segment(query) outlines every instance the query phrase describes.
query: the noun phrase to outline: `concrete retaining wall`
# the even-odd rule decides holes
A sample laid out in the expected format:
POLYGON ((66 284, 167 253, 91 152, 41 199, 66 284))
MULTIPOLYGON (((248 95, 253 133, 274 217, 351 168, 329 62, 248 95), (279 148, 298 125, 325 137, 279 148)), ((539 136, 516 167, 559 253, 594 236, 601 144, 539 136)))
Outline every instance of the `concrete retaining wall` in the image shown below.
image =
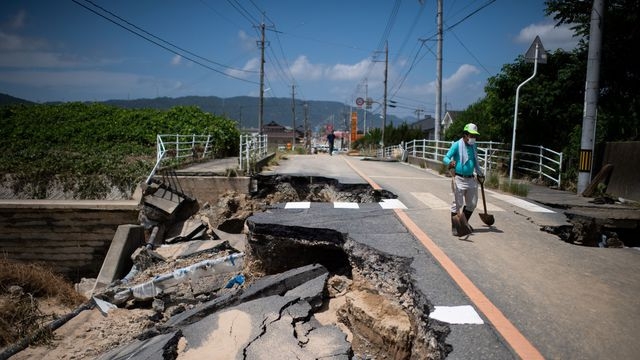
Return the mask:
POLYGON ((614 166, 606 192, 614 196, 636 201, 640 201, 640 171, 637 170, 640 168, 640 142, 615 142, 607 143, 602 163, 603 166, 609 164, 614 166))
POLYGON ((185 193, 198 201, 201 206, 207 203, 215 205, 221 195, 228 191, 236 191, 240 193, 247 193, 249 189, 250 177, 225 177, 203 176, 177 176, 180 185, 185 193))
MULTIPOLYGON (((72 281, 77 282, 82 278, 96 278, 99 274, 111 245, 120 225, 138 224, 139 200, 111 201, 41 200, 0 200, 0 255, 8 259, 32 263, 39 262, 51 266, 54 271, 63 275, 72 281)), ((250 181, 250 177, 180 176, 179 181, 184 192, 194 197, 201 206, 205 203, 216 204, 220 195, 227 191, 233 190, 247 194, 250 181)), ((140 229, 133 225, 120 228, 121 236, 140 238, 140 229)), ((119 276, 123 269, 117 268, 119 276)), ((139 199, 141 195, 134 195, 139 199)))
POLYGON ((2 200, 0 204, 0 255, 8 259, 32 263, 37 262, 44 263, 52 267, 54 271, 63 275, 74 281, 78 281, 83 277, 96 277, 102 264, 118 226, 122 224, 136 224, 138 215, 137 202, 81 201, 48 201, 44 200, 12 201, 2 200))
POLYGON ((419 166, 423 168, 427 168, 431 169, 435 171, 440 171, 440 170, 443 166, 441 162, 429 159, 425 159, 417 157, 409 156, 407 158, 407 162, 414 165, 419 166))

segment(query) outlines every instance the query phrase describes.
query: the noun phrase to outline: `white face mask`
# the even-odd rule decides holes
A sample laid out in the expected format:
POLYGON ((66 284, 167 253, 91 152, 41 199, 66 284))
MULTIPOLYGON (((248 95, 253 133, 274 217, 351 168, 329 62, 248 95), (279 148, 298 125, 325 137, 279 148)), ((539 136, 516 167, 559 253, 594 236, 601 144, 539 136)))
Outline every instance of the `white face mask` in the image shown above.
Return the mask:
POLYGON ((476 139, 474 138, 469 138, 468 140, 468 144, 470 145, 474 145, 476 141, 476 139))

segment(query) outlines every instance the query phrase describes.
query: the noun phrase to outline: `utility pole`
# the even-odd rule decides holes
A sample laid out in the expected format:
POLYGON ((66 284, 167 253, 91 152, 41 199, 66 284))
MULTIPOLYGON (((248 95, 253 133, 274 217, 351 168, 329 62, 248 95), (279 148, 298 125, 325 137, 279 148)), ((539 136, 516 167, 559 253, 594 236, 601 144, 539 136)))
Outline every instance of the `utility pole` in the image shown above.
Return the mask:
POLYGON ((581 194, 586 188, 591 181, 593 156, 593 151, 595 147, 595 127, 597 119, 597 109, 599 85, 599 71, 601 50, 604 1, 605 0, 594 0, 591 15, 587 68, 583 119, 578 174, 577 194, 581 194))
POLYGON ((295 148, 296 140, 296 130, 295 115, 296 117, 295 108, 295 85, 292 85, 292 126, 293 130, 292 145, 292 150, 296 149, 295 148))
POLYGON ((368 98, 368 82, 366 78, 365 79, 365 96, 364 113, 363 118, 364 116, 363 131, 363 135, 366 136, 367 132, 366 122, 367 120, 367 111, 369 107, 368 98))
POLYGON ((437 68, 436 91, 436 104, 435 135, 436 143, 440 138, 440 123, 442 119, 441 109, 442 95, 442 53, 443 31, 443 0, 437 0, 437 24, 438 28, 437 33, 437 55, 436 64, 437 68))
POLYGON ((310 139, 308 125, 308 103, 305 102, 303 106, 304 110, 304 128, 305 134, 304 132, 305 148, 305 153, 308 154, 310 153, 310 139))
POLYGON ((383 120, 381 136, 381 146, 384 153, 384 144, 385 140, 384 137, 386 124, 387 108, 387 85, 388 63, 388 44, 385 40, 385 57, 384 80, 384 88, 383 111, 383 120))
POLYGON ((263 21, 260 26, 261 34, 261 40, 257 43, 260 47, 261 51, 260 70, 260 80, 259 103, 258 124, 259 128, 259 135, 263 135, 263 120, 264 98, 264 68, 265 60, 264 56, 265 44, 265 25, 263 21))

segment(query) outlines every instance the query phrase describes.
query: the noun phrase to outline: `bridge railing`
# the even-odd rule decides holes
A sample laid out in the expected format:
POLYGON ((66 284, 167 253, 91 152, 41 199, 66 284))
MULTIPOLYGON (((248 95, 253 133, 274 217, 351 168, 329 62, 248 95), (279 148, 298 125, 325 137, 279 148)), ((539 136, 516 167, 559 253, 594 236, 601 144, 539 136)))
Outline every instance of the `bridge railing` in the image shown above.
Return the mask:
MULTIPOLYGON (((561 179, 563 154, 539 145, 521 145, 521 149, 517 150, 514 155, 514 169, 524 173, 532 174, 551 182, 560 187, 561 179)), ((397 156, 399 147, 405 149, 400 152, 409 156, 441 162, 449 149, 453 142, 421 139, 416 139, 403 144, 390 146, 378 151, 378 156, 387 157, 397 156)), ((478 154, 480 166, 487 174, 497 170, 509 168, 511 153, 510 144, 488 141, 489 142, 478 141, 478 154)))
POLYGON ((199 135, 193 134, 189 135, 173 134, 158 134, 156 144, 156 164, 147 178, 146 183, 149 184, 151 180, 161 166, 173 165, 214 156, 212 139, 212 135, 199 135))
POLYGON ((255 166, 257 162, 263 159, 267 156, 268 151, 267 144, 268 146, 267 139, 268 139, 266 134, 260 135, 242 134, 240 137, 239 170, 246 171, 251 169, 255 166))

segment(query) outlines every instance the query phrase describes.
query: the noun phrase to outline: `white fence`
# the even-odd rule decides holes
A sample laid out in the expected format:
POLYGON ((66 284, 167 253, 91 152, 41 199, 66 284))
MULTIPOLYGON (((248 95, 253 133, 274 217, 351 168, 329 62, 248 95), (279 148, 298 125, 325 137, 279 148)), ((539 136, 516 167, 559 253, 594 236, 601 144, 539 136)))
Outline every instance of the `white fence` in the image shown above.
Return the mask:
POLYGON ((251 169, 255 166, 257 162, 263 159, 267 156, 267 135, 253 135, 245 134, 247 135, 240 135, 239 169, 246 171, 251 169))
POLYGON ((194 160, 203 159, 209 157, 213 157, 213 152, 212 139, 211 135, 197 135, 193 134, 189 135, 171 134, 158 134, 157 139, 156 164, 147 178, 146 182, 148 185, 158 169, 161 165, 169 163, 178 163, 190 160, 194 160))
MULTIPOLYGON (((529 173, 548 180, 554 183, 559 187, 561 183, 561 178, 563 154, 537 145, 521 145, 521 149, 514 154, 514 168, 523 173, 529 173)), ((378 157, 395 157, 400 152, 402 157, 409 156, 441 162, 452 144, 450 141, 440 141, 422 139, 409 141, 405 144, 391 146, 378 151, 378 157)), ((478 141, 478 155, 481 168, 488 174, 492 171, 505 166, 508 168, 511 154, 510 145, 491 141, 483 142, 478 141)))

